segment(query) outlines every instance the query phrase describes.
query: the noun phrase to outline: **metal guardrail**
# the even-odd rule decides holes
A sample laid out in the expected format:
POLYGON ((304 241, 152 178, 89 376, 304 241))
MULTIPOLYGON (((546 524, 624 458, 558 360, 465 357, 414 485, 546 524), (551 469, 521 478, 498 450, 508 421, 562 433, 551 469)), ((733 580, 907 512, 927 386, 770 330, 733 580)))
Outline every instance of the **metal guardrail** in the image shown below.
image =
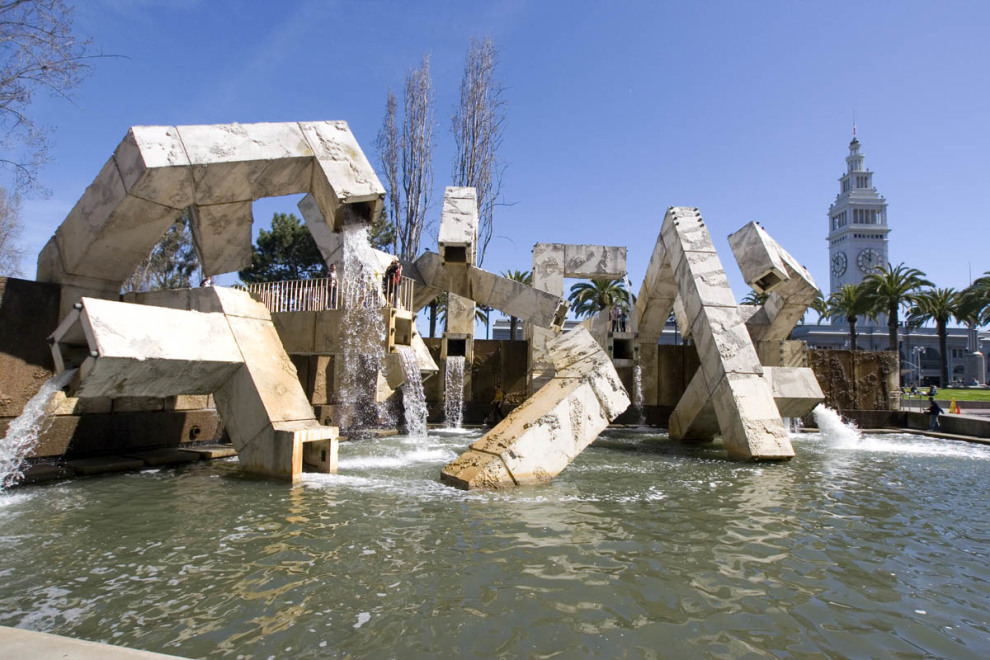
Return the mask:
POLYGON ((372 285, 338 280, 334 282, 329 278, 320 278, 246 284, 246 290, 273 313, 304 311, 316 311, 342 308, 345 301, 351 301, 353 306, 367 308, 384 307, 389 304, 400 309, 412 311, 414 290, 414 281, 408 278, 402 278, 397 291, 393 291, 390 285, 384 291, 380 285, 372 285))

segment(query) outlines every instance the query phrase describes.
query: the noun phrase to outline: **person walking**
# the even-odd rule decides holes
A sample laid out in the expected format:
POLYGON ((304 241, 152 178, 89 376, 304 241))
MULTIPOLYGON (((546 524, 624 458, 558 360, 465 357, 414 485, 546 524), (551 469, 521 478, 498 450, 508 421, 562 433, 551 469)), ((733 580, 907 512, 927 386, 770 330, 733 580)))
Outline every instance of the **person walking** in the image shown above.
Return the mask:
POLYGON ((929 431, 936 431, 940 430, 939 416, 945 411, 937 404, 934 397, 929 397, 930 405, 926 412, 930 416, 929 431))

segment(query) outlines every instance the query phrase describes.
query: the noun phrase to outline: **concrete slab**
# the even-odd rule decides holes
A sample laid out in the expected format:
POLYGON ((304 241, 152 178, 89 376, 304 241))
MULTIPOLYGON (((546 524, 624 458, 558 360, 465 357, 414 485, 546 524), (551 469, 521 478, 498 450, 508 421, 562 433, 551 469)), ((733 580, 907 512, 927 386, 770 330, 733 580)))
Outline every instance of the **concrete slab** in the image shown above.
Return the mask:
POLYGON ((58 658, 68 660, 149 660, 182 659, 177 656, 168 655, 93 642, 22 629, 0 626, 0 658, 7 659, 42 658, 58 658))
POLYGON ((113 455, 95 458, 81 459, 72 460, 67 462, 68 467, 80 474, 89 476, 106 473, 136 470, 143 468, 145 464, 139 459, 113 455))
POLYGON ((200 460, 200 456, 192 452, 184 451, 178 449, 166 448, 161 449, 130 453, 122 455, 124 458, 141 460, 147 467, 156 467, 166 465, 182 464, 196 462, 200 460))
POLYGON ((231 445, 202 445, 204 446, 186 447, 181 448, 177 451, 180 451, 196 455, 198 459, 209 460, 233 457, 237 455, 236 449, 231 445))

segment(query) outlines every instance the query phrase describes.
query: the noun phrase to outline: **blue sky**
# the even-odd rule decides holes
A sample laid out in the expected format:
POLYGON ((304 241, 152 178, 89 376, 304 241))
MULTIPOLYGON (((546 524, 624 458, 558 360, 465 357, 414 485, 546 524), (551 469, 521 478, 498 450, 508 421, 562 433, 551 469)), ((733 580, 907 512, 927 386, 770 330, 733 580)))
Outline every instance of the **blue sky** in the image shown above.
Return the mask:
MULTIPOLYGON (((73 103, 40 96, 33 110, 42 123, 56 126, 54 160, 41 174, 51 198, 24 200, 24 275, 32 277, 37 253, 132 125, 346 119, 371 161, 388 89, 399 90, 406 70, 430 52, 436 97, 434 224, 438 220, 443 187, 449 183, 453 147, 449 127, 469 38, 491 34, 500 50, 499 76, 506 90, 504 206, 496 210, 495 235, 484 266, 489 270, 528 269, 536 241, 627 245, 630 277, 637 291, 667 206, 698 206, 712 232, 738 298, 747 292, 724 237, 755 219, 808 267, 822 288, 828 288, 827 211, 837 192, 855 116, 867 164, 888 204, 891 260, 918 267, 940 286, 963 287, 990 267, 990 162, 990 86, 985 82, 990 55, 990 3, 941 1, 721 2, 523 2, 284 1, 277 3, 225 0, 91 0, 76 7, 77 26, 105 53, 121 56, 97 61, 73 103)), ((273 211, 295 211, 295 200, 280 198, 255 204, 255 228, 268 227, 273 211)))

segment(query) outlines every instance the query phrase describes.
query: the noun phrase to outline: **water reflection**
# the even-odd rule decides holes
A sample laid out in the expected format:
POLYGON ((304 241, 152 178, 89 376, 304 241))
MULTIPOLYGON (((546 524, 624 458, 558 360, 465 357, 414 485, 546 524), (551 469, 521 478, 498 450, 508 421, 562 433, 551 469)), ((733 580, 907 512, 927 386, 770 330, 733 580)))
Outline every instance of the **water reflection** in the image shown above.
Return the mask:
POLYGON ((477 434, 437 433, 411 443, 400 437, 344 444, 339 475, 311 475, 297 488, 242 478, 233 463, 217 463, 25 488, 0 503, 0 622, 193 657, 433 656, 454 651, 463 655, 656 656, 825 655, 861 657, 890 655, 983 656, 990 650, 984 612, 990 569, 986 551, 989 449, 904 436, 865 437, 862 444, 837 449, 815 434, 794 436, 797 458, 785 464, 729 463, 720 447, 680 447, 661 435, 609 433, 548 486, 493 493, 464 493, 439 484, 439 469, 472 442, 477 434))

